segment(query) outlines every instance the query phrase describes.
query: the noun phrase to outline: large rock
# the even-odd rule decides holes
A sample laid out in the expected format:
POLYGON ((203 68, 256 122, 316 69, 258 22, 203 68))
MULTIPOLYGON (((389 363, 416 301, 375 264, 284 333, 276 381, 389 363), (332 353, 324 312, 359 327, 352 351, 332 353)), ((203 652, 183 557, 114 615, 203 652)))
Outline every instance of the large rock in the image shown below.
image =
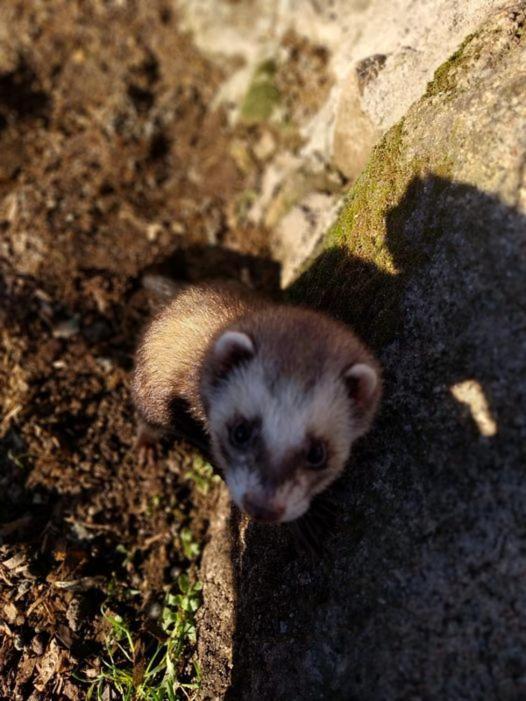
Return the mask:
MULTIPOLYGON (((468 0, 460 5, 456 0, 397 0, 387 3, 383 0, 374 0, 359 20, 360 32, 354 36, 355 23, 345 24, 345 40, 332 47, 333 57, 332 63, 336 76, 335 87, 325 107, 306 129, 310 137, 305 149, 306 153, 322 152, 352 180, 359 175, 378 137, 402 118, 412 104, 422 96, 435 71, 458 47, 467 35, 475 31, 486 18, 507 3, 501 0, 468 0), (328 132, 329 139, 317 140, 315 134, 328 132)), ((341 12, 347 14, 343 5, 341 12)))
MULTIPOLYGON (((282 148, 267 165, 263 183, 273 181, 278 203, 291 182, 304 180, 305 170, 319 175, 310 178, 311 190, 299 192, 296 200, 288 199, 291 217, 287 208, 283 213, 284 220, 272 230, 271 250, 282 265, 282 283, 287 286, 294 279, 305 260, 320 241, 327 217, 312 211, 311 194, 326 196, 327 192, 319 176, 320 170, 335 168, 351 181, 356 179, 366 164, 374 146, 386 131, 398 121, 424 92, 436 69, 458 48, 462 41, 493 13, 508 4, 508 0, 426 0, 334 0, 327 2, 264 0, 177 0, 181 27, 191 33, 197 47, 221 65, 226 77, 215 99, 228 107, 233 120, 244 113, 244 106, 256 104, 255 115, 271 114, 277 95, 272 81, 256 87, 259 71, 266 62, 286 67, 288 54, 287 39, 291 32, 311 46, 327 52, 328 60, 326 70, 331 86, 316 113, 295 123, 302 140, 300 174, 294 167, 295 159, 289 158, 290 168, 284 170, 282 148)), ((269 217, 265 204, 265 187, 252 212, 260 214, 257 224, 266 224, 269 217)), ((324 211, 334 213, 334 197, 324 211)), ((270 202, 270 210, 276 211, 275 202, 270 202)))
POLYGON ((525 475, 526 452, 526 50, 524 2, 514 8, 491 19, 437 71, 425 94, 384 138, 348 196, 337 225, 327 234, 323 249, 291 291, 293 298, 328 310, 351 323, 376 346, 385 367, 385 401, 376 429, 358 448, 347 473, 333 491, 339 521, 322 557, 313 562, 292 555, 288 530, 241 525, 235 513, 217 516, 223 525, 207 547, 204 614, 224 601, 224 617, 234 628, 229 646, 225 641, 225 627, 218 626, 219 643, 211 626, 200 628, 205 697, 236 699, 392 699, 526 699, 526 588, 525 475), (225 534, 230 534, 230 553, 225 546, 225 534))

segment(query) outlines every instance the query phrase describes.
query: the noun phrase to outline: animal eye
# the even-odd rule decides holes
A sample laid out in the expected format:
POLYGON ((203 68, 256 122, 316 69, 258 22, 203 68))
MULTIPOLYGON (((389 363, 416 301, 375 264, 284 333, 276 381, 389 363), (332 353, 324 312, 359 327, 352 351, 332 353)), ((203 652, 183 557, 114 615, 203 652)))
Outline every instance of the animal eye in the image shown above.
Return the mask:
POLYGON ((237 423, 231 428, 229 433, 230 441, 234 446, 238 447, 242 447, 246 445, 252 436, 253 428, 252 424, 245 420, 242 420, 237 423))
POLYGON ((306 457, 308 463, 310 467, 319 469, 325 465, 327 457, 327 453, 326 448, 323 442, 317 440, 311 442, 306 457))

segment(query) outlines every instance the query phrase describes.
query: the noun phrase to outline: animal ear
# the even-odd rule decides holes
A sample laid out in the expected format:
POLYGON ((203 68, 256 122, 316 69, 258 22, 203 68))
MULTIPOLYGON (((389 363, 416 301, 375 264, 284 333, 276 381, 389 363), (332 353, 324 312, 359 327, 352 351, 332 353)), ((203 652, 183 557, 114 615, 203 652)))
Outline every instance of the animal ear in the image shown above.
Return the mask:
POLYGON ((356 363, 347 368, 344 372, 344 379, 346 383, 350 397, 360 410, 366 410, 374 396, 379 384, 379 377, 377 371, 371 366, 365 363, 356 363))
POLYGON ((226 331, 218 337, 213 346, 212 350, 214 361, 216 379, 220 379, 238 364, 253 357, 255 353, 255 347, 253 342, 249 335, 245 333, 236 331, 226 331))
POLYGON ((246 333, 235 331, 226 331, 217 339, 214 345, 214 354, 217 359, 225 359, 232 355, 254 355, 255 351, 253 341, 246 333))

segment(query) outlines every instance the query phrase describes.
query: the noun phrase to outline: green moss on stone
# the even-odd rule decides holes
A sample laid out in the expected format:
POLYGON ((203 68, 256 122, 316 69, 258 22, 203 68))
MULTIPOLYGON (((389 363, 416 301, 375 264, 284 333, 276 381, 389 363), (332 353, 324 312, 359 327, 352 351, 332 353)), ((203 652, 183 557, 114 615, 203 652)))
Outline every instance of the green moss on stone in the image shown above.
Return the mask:
POLYGON ((253 124, 268 121, 271 117, 280 100, 280 94, 274 82, 276 71, 276 64, 269 59, 258 66, 243 102, 241 109, 241 117, 243 121, 249 124, 253 124))
POLYGON ((328 245, 344 245, 349 253, 357 256, 363 260, 372 262, 385 271, 394 272, 391 257, 385 247, 385 217, 388 209, 396 203, 400 168, 402 164, 401 153, 403 139, 404 121, 403 120, 393 127, 375 149, 369 163, 351 190, 343 208, 339 219, 328 236, 328 245))
POLYGON ((438 162, 431 162, 427 156, 409 156, 408 146, 410 135, 406 133, 406 122, 402 119, 384 137, 374 150, 368 164, 349 192, 336 223, 327 234, 322 248, 288 292, 291 300, 327 310, 333 315, 349 323, 370 342, 378 346, 392 336, 398 326, 400 300, 407 276, 422 259, 422 249, 404 236, 404 225, 412 213, 422 183, 428 175, 440 176, 434 182, 446 180, 453 164, 447 154, 441 154, 438 162))
POLYGON ((457 83, 456 76, 459 68, 467 62, 470 57, 468 49, 477 34, 470 34, 464 40, 457 50, 453 53, 451 57, 437 68, 434 74, 433 80, 428 84, 425 97, 429 97, 443 93, 451 93, 455 88, 457 83))
MULTIPOLYGON (((433 202, 440 204, 443 189, 454 186, 452 175, 458 155, 462 153, 466 124, 460 119, 457 125, 455 102, 472 84, 463 77, 474 72, 477 62, 489 52, 483 50, 491 42, 501 42, 502 27, 495 25, 468 36, 451 58, 438 68, 423 97, 409 111, 405 118, 389 130, 374 149, 368 164, 347 195, 336 223, 330 230, 314 256, 307 264, 303 273, 287 292, 291 300, 325 310, 350 324, 370 342, 379 347, 394 335, 399 327, 401 299, 408 280, 429 254, 432 245, 442 233, 440 219, 433 202), (431 125, 436 115, 446 116, 448 121, 437 127, 436 137, 432 137, 431 125)), ((503 57, 518 43, 510 41, 504 45, 499 57, 503 57)))

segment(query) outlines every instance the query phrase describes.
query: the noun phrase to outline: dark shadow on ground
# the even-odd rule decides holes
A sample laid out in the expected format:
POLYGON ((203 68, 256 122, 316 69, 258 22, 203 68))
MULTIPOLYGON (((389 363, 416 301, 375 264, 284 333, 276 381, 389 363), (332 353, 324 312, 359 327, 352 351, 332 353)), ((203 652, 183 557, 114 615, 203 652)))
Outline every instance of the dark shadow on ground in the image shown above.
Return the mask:
POLYGON ((352 699, 368 701, 389 698, 523 698, 526 688, 519 661, 526 655, 526 632, 514 613, 526 605, 520 574, 524 569, 524 527, 526 512, 522 496, 525 458, 525 356, 526 308, 524 301, 526 220, 515 209, 473 187, 432 176, 414 179, 399 205, 387 212, 387 244, 399 274, 391 276, 335 247, 321 254, 290 292, 291 297, 347 321, 378 350, 385 368, 385 401, 374 431, 357 448, 345 475, 330 492, 338 510, 338 527, 325 541, 325 554, 313 561, 296 555, 287 528, 277 529, 250 523, 240 543, 238 518, 231 518, 232 554, 237 592, 232 678, 227 699, 352 699), (469 408, 454 399, 449 388, 468 379, 478 383, 497 427, 495 435, 483 435, 469 408))
POLYGON ((280 271, 281 267, 278 263, 267 258, 240 253, 217 246, 194 245, 186 248, 178 248, 172 255, 157 262, 148 268, 148 272, 152 269, 177 281, 198 282, 209 279, 220 278, 235 279, 255 289, 273 297, 279 295, 280 283, 280 271))

